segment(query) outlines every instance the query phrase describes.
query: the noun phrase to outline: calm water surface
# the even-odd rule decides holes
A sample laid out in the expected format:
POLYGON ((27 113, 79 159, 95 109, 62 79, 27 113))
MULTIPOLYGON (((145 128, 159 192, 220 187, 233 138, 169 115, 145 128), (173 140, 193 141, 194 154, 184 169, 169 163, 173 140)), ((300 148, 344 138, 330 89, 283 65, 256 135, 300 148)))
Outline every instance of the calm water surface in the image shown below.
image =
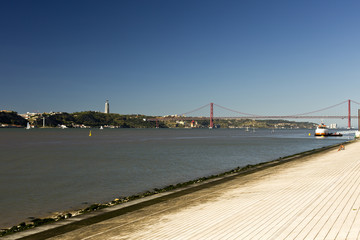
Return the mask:
POLYGON ((0 183, 0 213, 1 211, 0 228, 14 225, 26 220, 30 217, 44 217, 53 212, 58 211, 82 208, 94 202, 106 202, 121 196, 125 196, 190 180, 200 177, 220 173, 241 166, 263 162, 300 152, 346 141, 351 137, 317 139, 308 135, 312 130, 256 130, 256 132, 246 132, 242 129, 107 129, 101 130, 93 129, 91 138, 87 129, 0 129, 0 162, 1 166, 0 183))

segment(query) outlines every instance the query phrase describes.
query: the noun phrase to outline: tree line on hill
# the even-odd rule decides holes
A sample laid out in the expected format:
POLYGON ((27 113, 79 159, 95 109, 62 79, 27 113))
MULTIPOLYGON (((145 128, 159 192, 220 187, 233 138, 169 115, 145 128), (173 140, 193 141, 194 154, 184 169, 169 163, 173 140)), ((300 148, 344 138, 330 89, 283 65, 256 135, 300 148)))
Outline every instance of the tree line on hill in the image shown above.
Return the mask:
MULTIPOLYGON (((156 127, 156 122, 147 121, 148 116, 142 115, 129 115, 111 114, 107 114, 99 112, 89 111, 85 111, 86 112, 65 113, 50 115, 44 115, 46 124, 46 126, 55 127, 61 125, 68 127, 76 127, 82 125, 92 127, 107 126, 111 126, 123 128, 149 128, 156 127)), ((43 122, 42 118, 36 119, 36 126, 42 126, 43 122)))
POLYGON ((7 112, 1 111, 0 114, 0 127, 1 125, 12 126, 26 126, 27 122, 27 120, 20 116, 15 112, 7 112))
MULTIPOLYGON (((154 119, 154 116, 136 115, 107 114, 99 112, 89 111, 85 111, 83 112, 50 114, 46 113, 40 114, 27 120, 20 116, 15 112, 0 112, 0 126, 3 124, 7 125, 20 126, 25 127, 28 121, 36 127, 42 127, 44 117, 45 119, 45 127, 52 127, 65 126, 69 128, 82 126, 93 127, 106 126, 124 128, 155 128, 156 126, 163 128, 184 128, 191 127, 191 121, 177 121, 170 118, 165 121, 159 121, 157 125, 155 121, 148 121, 148 119, 154 119)), ((214 126, 221 128, 242 128, 246 127, 255 128, 314 128, 315 124, 307 122, 299 122, 283 120, 264 120, 242 119, 225 119, 221 120, 214 120, 214 126)), ((199 121, 194 121, 193 126, 199 128, 208 128, 210 124, 209 120, 197 120, 199 121)))

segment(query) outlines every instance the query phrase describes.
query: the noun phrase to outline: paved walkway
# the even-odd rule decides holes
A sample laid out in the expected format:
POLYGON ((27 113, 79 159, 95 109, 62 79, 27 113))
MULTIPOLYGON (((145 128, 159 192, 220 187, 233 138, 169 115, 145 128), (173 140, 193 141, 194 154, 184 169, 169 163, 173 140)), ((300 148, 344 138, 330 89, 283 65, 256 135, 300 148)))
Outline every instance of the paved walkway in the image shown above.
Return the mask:
POLYGON ((170 199, 129 213, 87 226, 78 229, 50 239, 137 239, 267 239, 360 239, 360 141, 347 145, 344 151, 332 150, 300 159, 244 176, 240 176, 221 184, 185 195, 170 199))

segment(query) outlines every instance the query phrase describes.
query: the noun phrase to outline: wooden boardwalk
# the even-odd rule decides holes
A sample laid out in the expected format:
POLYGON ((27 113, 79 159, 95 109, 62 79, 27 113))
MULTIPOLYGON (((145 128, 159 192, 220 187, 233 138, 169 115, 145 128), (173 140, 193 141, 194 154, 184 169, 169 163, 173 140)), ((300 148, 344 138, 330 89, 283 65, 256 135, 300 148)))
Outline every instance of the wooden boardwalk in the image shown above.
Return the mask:
POLYGON ((52 239, 172 239, 290 239, 360 239, 360 141, 347 145, 345 150, 341 151, 333 150, 300 159, 244 176, 240 176, 221 184, 162 202, 116 217, 94 224, 51 238, 52 239))

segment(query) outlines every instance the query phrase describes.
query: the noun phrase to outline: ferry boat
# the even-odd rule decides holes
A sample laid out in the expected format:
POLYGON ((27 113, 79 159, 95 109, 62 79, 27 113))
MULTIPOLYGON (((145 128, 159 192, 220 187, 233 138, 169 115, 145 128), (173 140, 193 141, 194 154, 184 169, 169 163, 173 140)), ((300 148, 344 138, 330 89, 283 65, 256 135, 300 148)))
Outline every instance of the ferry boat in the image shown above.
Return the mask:
POLYGON ((320 123, 315 131, 315 136, 334 136, 334 137, 338 136, 342 136, 342 134, 340 133, 330 133, 328 128, 325 124, 321 123, 321 125, 320 123))
POLYGON ((329 135, 329 131, 326 125, 322 123, 318 125, 316 130, 315 131, 315 136, 327 136, 329 135))

